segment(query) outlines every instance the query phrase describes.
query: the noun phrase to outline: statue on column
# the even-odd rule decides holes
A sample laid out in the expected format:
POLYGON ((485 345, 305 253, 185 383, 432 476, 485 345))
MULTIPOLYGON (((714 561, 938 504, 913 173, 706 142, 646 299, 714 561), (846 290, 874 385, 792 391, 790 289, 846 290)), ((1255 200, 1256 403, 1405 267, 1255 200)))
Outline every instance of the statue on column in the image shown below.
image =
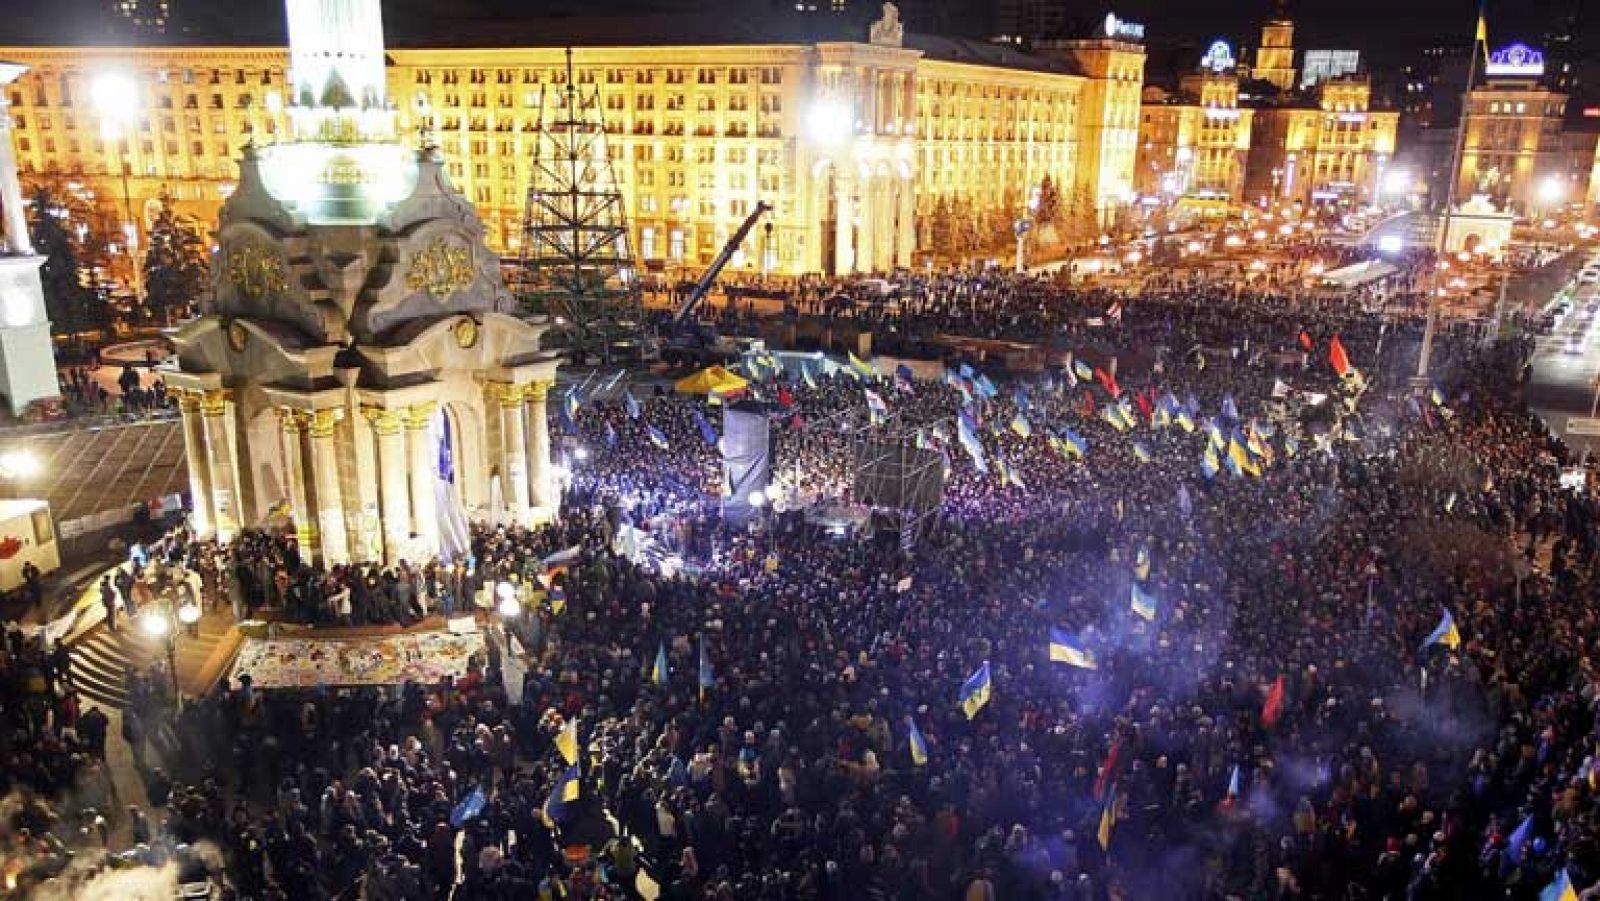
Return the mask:
POLYGON ((900 18, 897 5, 892 2, 883 2, 881 17, 869 25, 869 43, 878 46, 899 47, 903 46, 904 28, 900 18))

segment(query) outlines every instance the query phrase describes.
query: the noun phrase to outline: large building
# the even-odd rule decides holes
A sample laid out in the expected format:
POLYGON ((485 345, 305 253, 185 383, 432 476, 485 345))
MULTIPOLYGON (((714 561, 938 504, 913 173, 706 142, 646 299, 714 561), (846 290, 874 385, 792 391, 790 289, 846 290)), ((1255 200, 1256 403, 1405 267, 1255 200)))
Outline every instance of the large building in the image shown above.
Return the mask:
MULTIPOLYGON (((865 36, 839 42, 670 45, 579 46, 575 77, 598 92, 638 254, 656 269, 707 264, 759 199, 773 204, 771 246, 748 246, 736 264, 754 271, 765 258, 776 272, 852 272, 912 265, 915 250, 929 246, 930 214, 943 201, 1003 222, 1023 213, 1028 195, 1045 177, 1075 188, 1064 204, 1073 214, 1108 222, 1131 198, 1144 58, 1143 46, 1126 35, 1065 42, 1035 56, 999 46, 905 34, 891 3, 865 36)), ((283 48, 12 48, 0 53, 33 68, 12 90, 19 164, 25 181, 68 183, 120 209, 125 171, 133 215, 144 219, 164 192, 201 221, 211 221, 236 184, 239 147, 278 141, 288 127, 283 48), (106 71, 123 73, 137 83, 130 98, 142 108, 126 133, 107 139, 89 86, 106 71)), ((517 252, 540 107, 566 79, 564 50, 552 46, 467 49, 390 48, 386 83, 404 141, 437 143, 453 183, 473 202, 484 222, 490 246, 512 256, 517 252)), ((635 30, 658 24, 635 16, 635 30)))
POLYGON ((1385 172, 1395 155, 1399 112, 1373 109, 1371 83, 1364 74, 1330 79, 1318 85, 1312 95, 1291 97, 1256 110, 1252 126, 1252 147, 1247 168, 1246 199, 1264 205, 1370 203, 1376 200, 1385 172))
POLYGON ((1520 43, 1493 52, 1484 72, 1484 78, 1470 93, 1467 100, 1461 161, 1455 192, 1461 198, 1483 193, 1496 204, 1522 214, 1541 213, 1577 199, 1572 188, 1574 160, 1570 140, 1563 130, 1568 94, 1547 86, 1543 53, 1520 43))
POLYGON ((1272 15, 1262 28, 1260 45, 1256 50, 1250 74, 1255 79, 1270 83, 1280 91, 1289 92, 1296 88, 1296 73, 1294 43, 1294 24, 1287 14, 1282 2, 1276 4, 1272 15))
POLYGON ((1147 88, 1141 113, 1136 189, 1146 203, 1209 201, 1237 202, 1242 199, 1254 111, 1240 106, 1239 81, 1231 48, 1223 41, 1215 41, 1201 60, 1198 69, 1181 77, 1178 92, 1167 92, 1155 87, 1147 88))

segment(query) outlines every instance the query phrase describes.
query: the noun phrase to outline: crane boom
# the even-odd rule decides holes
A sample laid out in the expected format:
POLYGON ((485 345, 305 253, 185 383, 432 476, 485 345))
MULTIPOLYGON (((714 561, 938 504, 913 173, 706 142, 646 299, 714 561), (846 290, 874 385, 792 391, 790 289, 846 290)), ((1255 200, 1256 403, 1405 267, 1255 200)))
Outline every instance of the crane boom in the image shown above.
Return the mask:
POLYGON ((719 275, 739 246, 746 238, 761 216, 771 210, 771 205, 764 201, 758 201, 754 208, 726 244, 696 284, 694 288, 675 313, 672 322, 676 326, 692 315, 699 304, 709 293, 719 275))

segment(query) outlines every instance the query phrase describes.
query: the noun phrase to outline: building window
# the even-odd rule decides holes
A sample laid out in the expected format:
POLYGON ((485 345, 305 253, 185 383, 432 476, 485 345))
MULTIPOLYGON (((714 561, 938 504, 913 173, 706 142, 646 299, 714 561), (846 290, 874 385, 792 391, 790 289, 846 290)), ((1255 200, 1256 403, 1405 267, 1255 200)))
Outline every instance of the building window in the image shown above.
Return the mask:
POLYGON ((683 231, 680 229, 671 229, 669 236, 669 255, 673 260, 681 262, 684 258, 685 244, 683 231))
POLYGON ((654 227, 645 226, 641 230, 641 254, 644 259, 653 259, 656 255, 656 231, 654 227))

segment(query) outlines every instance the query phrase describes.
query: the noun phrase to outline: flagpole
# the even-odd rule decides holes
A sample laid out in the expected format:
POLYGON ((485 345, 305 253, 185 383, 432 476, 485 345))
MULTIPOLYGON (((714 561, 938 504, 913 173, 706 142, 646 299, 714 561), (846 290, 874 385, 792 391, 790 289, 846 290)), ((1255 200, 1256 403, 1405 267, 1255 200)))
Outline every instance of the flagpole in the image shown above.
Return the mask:
POLYGON ((1434 237, 1434 252, 1433 272, 1427 300, 1425 329, 1416 376, 1412 386, 1420 391, 1427 385, 1433 345, 1437 328, 1438 308, 1438 287, 1442 262, 1453 210, 1455 205, 1465 140, 1466 122, 1470 106, 1470 98, 1477 76, 1480 38, 1484 44, 1484 52, 1488 52, 1486 30, 1479 27, 1485 21, 1486 3, 1480 2, 1469 59, 1469 68, 1456 130, 1442 221, 1434 237))

